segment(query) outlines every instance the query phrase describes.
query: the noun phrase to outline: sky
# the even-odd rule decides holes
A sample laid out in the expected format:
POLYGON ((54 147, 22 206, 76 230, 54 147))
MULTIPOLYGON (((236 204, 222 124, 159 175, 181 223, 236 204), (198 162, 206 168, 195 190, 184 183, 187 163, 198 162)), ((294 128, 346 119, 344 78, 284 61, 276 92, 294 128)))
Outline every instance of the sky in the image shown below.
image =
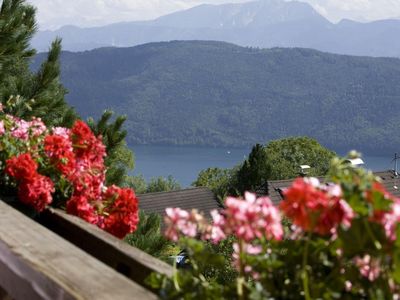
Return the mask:
MULTIPOLYGON (((27 0, 38 8, 38 22, 41 29, 56 29, 64 25, 74 25, 82 27, 88 27, 104 25, 117 22, 126 21, 146 20, 153 19, 159 16, 205 3, 211 4, 215 4, 239 2, 245 2, 250 0, 27 0)), ((392 18, 400 18, 400 0, 299 0, 309 3, 321 14, 333 22, 337 22, 343 18, 366 22, 374 20, 392 18)))

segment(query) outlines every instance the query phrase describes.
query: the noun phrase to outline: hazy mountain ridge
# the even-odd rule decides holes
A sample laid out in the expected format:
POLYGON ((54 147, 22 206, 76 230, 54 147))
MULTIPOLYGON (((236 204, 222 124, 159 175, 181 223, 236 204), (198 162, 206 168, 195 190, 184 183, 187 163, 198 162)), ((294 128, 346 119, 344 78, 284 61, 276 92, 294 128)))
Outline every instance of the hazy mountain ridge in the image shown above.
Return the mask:
POLYGON ((400 57, 400 24, 400 20, 386 20, 367 23, 359 23, 351 21, 344 21, 337 24, 333 24, 319 14, 308 4, 299 2, 285 2, 281 0, 260 0, 255 2, 217 5, 202 5, 183 11, 164 16, 152 21, 119 23, 101 27, 89 28, 80 28, 72 26, 67 26, 55 31, 47 31, 39 32, 33 40, 32 46, 42 51, 47 50, 49 43, 57 36, 63 37, 64 49, 72 51, 87 50, 107 46, 127 47, 151 42, 177 40, 211 40, 231 42, 239 45, 265 48, 276 47, 297 47, 312 48, 323 51, 343 54, 373 56, 391 56, 400 57))
POLYGON ((69 90, 68 101, 84 116, 99 115, 104 108, 110 108, 120 113, 128 115, 127 127, 129 143, 152 144, 213 145, 247 146, 254 143, 294 135, 308 135, 316 138, 325 145, 346 150, 354 148, 376 151, 395 151, 400 143, 399 127, 400 95, 400 59, 357 57, 329 54, 307 49, 287 49, 277 48, 266 50, 242 47, 220 42, 188 41, 184 42, 154 43, 128 48, 106 48, 78 53, 64 52, 62 56, 62 81, 69 90))
POLYGON ((198 6, 188 10, 167 15, 159 18, 149 23, 158 26, 164 26, 178 28, 212 28, 216 29, 227 28, 259 28, 274 24, 301 21, 314 19, 323 22, 330 23, 317 13, 310 5, 300 2, 285 2, 281 0, 261 0, 252 2, 231 4, 212 5, 208 4, 198 6))

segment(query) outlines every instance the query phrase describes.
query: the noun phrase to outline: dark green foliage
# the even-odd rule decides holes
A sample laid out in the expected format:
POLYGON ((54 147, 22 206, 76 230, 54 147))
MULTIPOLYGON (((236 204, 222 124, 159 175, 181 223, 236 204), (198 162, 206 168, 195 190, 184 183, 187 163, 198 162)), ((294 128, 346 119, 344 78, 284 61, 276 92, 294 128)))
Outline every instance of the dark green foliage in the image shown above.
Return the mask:
POLYGON ((167 248, 170 244, 170 242, 164 238, 160 231, 161 225, 161 216, 157 214, 153 213, 147 214, 140 210, 139 215, 140 220, 136 231, 133 233, 125 237, 125 241, 131 245, 136 247, 155 257, 161 258, 165 260, 169 257, 165 257, 165 252, 167 248))
POLYGON ((246 191, 254 191, 259 187, 265 184, 267 180, 291 179, 300 175, 300 165, 311 165, 307 175, 314 176, 321 176, 327 173, 331 159, 335 156, 335 153, 319 144, 316 140, 306 137, 292 137, 284 139, 276 140, 269 143, 265 146, 257 144, 253 147, 247 159, 238 166, 231 169, 209 168, 200 172, 193 186, 204 186, 210 188, 214 193, 222 205, 227 195, 237 196, 242 195, 246 191))
MULTIPOLYGON (((36 52, 29 48, 29 42, 36 30, 35 14, 35 10, 31 5, 27 5, 24 0, 3 0, 0 9, 0 63, 2 64, 12 58, 15 58, 17 53, 20 59, 30 57, 36 52)), ((1 69, 0 76, 4 76, 2 67, 1 69)))
POLYGON ((49 126, 52 125, 56 126, 60 125, 70 127, 76 119, 76 114, 73 109, 66 104, 64 97, 67 93, 67 90, 60 84, 60 65, 59 58, 61 51, 61 40, 57 39, 52 44, 46 61, 42 64, 40 69, 34 76, 32 84, 33 85, 30 98, 35 100, 30 113, 25 113, 24 118, 33 116, 42 118, 45 123, 49 126))
POLYGON ((165 178, 161 177, 152 178, 148 184, 146 193, 159 192, 165 192, 179 190, 181 189, 180 185, 171 175, 165 178))
POLYGON ((225 274, 225 269, 233 270, 229 265, 230 260, 229 256, 232 252, 229 245, 225 246, 227 250, 220 253, 216 252, 214 248, 209 245, 198 240, 183 238, 180 243, 181 247, 187 249, 188 255, 190 259, 191 268, 187 269, 182 269, 176 273, 175 282, 180 286, 174 285, 173 281, 168 279, 161 275, 153 273, 147 280, 150 286, 159 291, 159 297, 162 299, 234 299, 235 291, 235 275, 234 271, 228 271, 225 274), (218 277, 223 274, 227 276, 218 277))
POLYGON ((217 244, 215 244, 208 242, 206 247, 211 251, 215 253, 224 257, 224 265, 220 268, 216 268, 213 266, 209 265, 207 269, 206 269, 204 273, 208 280, 214 280, 220 284, 226 284, 234 281, 237 276, 237 272, 233 266, 232 253, 233 255, 233 243, 238 241, 232 236, 224 240, 217 244))
POLYGON ((306 137, 292 137, 283 139, 270 142, 265 148, 266 168, 269 169, 268 179, 271 180, 288 179, 296 177, 300 174, 300 165, 309 165, 311 168, 306 175, 313 176, 321 176, 327 173, 331 159, 335 156, 335 153, 320 145, 316 140, 306 137))
POLYGON ((75 112, 65 103, 64 98, 66 91, 59 81, 60 73, 59 58, 61 50, 61 41, 57 39, 51 45, 49 52, 36 73, 32 73, 29 68, 29 60, 36 52, 29 48, 29 42, 33 35, 36 29, 35 16, 35 9, 24 1, 20 0, 4 0, 0 10, 0 102, 4 104, 12 98, 16 104, 12 109, 6 111, 22 118, 29 119, 33 116, 41 118, 48 126, 52 125, 61 126, 70 126, 76 118, 75 112))
MULTIPOLYGON (((67 53, 62 54, 63 68, 63 82, 71 92, 67 97, 69 102, 77 108, 80 113, 100 115, 104 106, 127 115, 126 128, 129 132, 128 143, 215 145, 252 145, 290 136, 311 136, 326 146, 338 150, 361 149, 365 151, 397 151, 400 143, 398 116, 400 109, 400 59, 356 57, 324 53, 309 49, 266 49, 246 48, 219 42, 192 41, 180 42, 176 41, 168 43, 153 43, 130 48, 106 48, 78 53, 67 53)), ((37 57, 35 67, 42 58, 37 57)))
POLYGON ((110 121, 113 115, 113 111, 106 110, 98 121, 96 122, 91 118, 88 119, 88 124, 96 136, 101 135, 104 145, 106 146, 107 156, 105 160, 105 164, 107 168, 106 179, 107 185, 115 184, 116 185, 121 185, 123 184, 128 172, 134 168, 134 156, 132 151, 127 147, 125 139, 127 135, 127 131, 123 129, 123 125, 126 120, 126 116, 117 116, 113 122, 110 121))
POLYGON ((236 172, 237 172, 236 168, 229 169, 213 168, 209 168, 201 171, 198 175, 197 179, 192 184, 193 186, 200 187, 208 187, 216 196, 221 206, 222 206, 224 200, 228 194, 235 189, 236 176, 236 172))
POLYGON ((130 187, 130 188, 134 189, 135 193, 138 194, 142 194, 146 193, 147 189, 147 184, 145 179, 142 175, 139 175, 135 176, 125 176, 124 183, 123 185, 126 187, 130 187))
POLYGON ((242 194, 246 191, 254 191, 258 187, 265 183, 271 176, 271 171, 276 167, 268 162, 267 152, 265 151, 265 147, 257 143, 252 149, 250 153, 248 158, 243 163, 237 173, 237 182, 236 187, 239 193, 242 194))
POLYGON ((125 176, 125 185, 135 190, 136 194, 141 194, 159 192, 165 192, 178 190, 182 189, 180 185, 171 175, 167 177, 158 177, 152 178, 147 184, 142 174, 137 176, 125 176))

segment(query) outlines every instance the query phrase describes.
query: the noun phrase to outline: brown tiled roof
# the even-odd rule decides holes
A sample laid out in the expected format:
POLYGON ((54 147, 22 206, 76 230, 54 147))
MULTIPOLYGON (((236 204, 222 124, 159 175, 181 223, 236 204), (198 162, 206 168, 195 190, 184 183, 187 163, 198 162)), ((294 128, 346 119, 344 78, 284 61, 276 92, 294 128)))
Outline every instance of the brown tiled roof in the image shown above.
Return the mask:
MULTIPOLYGON (((254 191, 258 197, 268 195, 273 203, 277 204, 283 200, 282 196, 280 191, 290 186, 295 179, 290 179, 286 180, 281 180, 269 181, 265 184, 254 191)), ((384 186, 385 186, 386 190, 396 197, 400 197, 400 176, 395 176, 394 172, 389 170, 390 171, 386 171, 374 172, 374 175, 380 177, 384 186)), ((324 181, 324 177, 317 177, 322 182, 324 181)))
MULTIPOLYGON (((286 180, 279 180, 267 181, 267 183, 260 187, 256 189, 255 193, 256 193, 258 197, 265 196, 269 196, 269 197, 274 204, 277 204, 283 200, 282 194, 281 193, 285 188, 289 187, 293 183, 294 179, 288 179, 286 180)), ((318 177, 318 179, 322 182, 324 181, 324 177, 318 177)))
POLYGON ((397 177, 393 171, 383 171, 381 172, 374 172, 375 175, 380 177, 382 181, 382 183, 388 192, 397 197, 400 197, 400 177, 398 174, 397 177))
POLYGON ((163 216, 165 215, 165 209, 169 207, 178 207, 187 210, 196 209, 207 217, 210 217, 210 211, 214 209, 218 209, 218 203, 212 191, 204 187, 197 188, 192 188, 175 191, 143 194, 138 196, 139 200, 139 208, 148 213, 157 213, 163 216))

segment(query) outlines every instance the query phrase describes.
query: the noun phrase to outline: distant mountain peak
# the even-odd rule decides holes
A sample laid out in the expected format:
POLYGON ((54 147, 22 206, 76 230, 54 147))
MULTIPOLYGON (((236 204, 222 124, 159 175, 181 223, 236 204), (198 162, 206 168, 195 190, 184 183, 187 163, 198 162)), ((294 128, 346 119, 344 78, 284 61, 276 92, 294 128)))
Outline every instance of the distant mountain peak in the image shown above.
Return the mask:
POLYGON ((63 48, 72 51, 78 51, 110 46, 127 47, 152 42, 178 40, 216 40, 229 42, 243 46, 261 47, 265 48, 276 47, 296 47, 311 48, 334 53, 375 56, 391 56, 400 57, 400 40, 396 37, 400 36, 400 20, 384 20, 366 23, 344 20, 337 24, 332 23, 323 17, 307 3, 295 1, 273 0, 259 0, 248 2, 213 5, 205 4, 186 10, 170 14, 151 21, 117 23, 101 27, 85 28, 80 28, 72 26, 64 27, 59 30, 39 32, 32 41, 32 46, 40 51, 46 51, 53 40, 58 36, 63 39, 63 48))
POLYGON ((277 0, 258 0, 241 3, 231 3, 215 5, 216 4, 203 4, 184 11, 177 12, 164 16, 160 17, 153 22, 157 25, 159 25, 181 28, 242 28, 250 26, 253 27, 263 27, 284 22, 293 22, 303 20, 317 19, 322 22, 330 22, 322 16, 310 5, 305 2, 277 0))

